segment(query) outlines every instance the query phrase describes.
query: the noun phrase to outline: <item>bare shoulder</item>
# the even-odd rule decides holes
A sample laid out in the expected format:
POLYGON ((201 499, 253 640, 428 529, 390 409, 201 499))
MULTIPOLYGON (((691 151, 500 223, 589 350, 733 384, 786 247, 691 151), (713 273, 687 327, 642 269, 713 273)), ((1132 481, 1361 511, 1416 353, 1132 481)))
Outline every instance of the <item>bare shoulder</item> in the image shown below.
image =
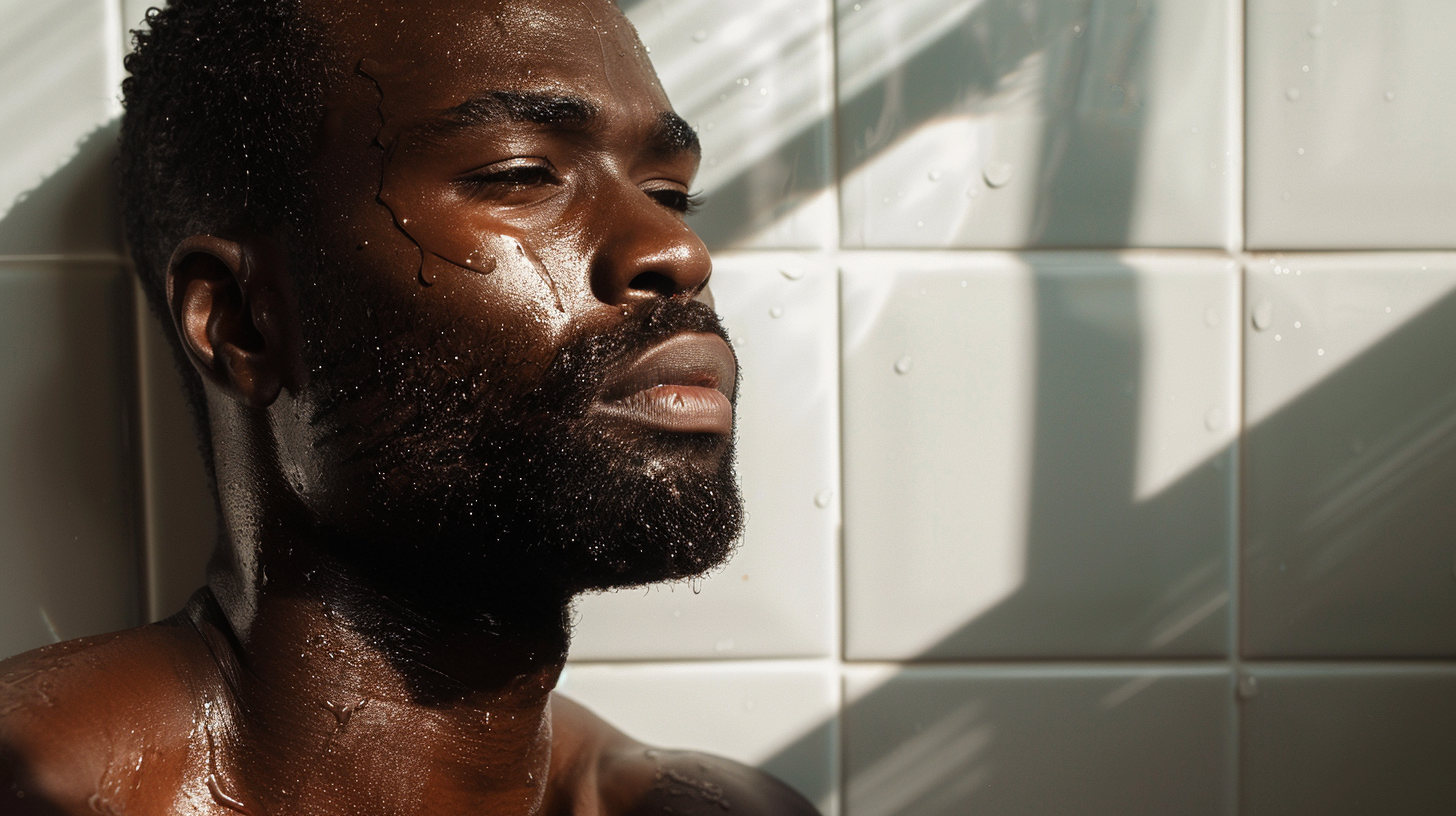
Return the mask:
POLYGON ((181 626, 157 625, 47 646, 0 662, 0 815, 94 812, 93 796, 103 792, 107 775, 121 758, 155 756, 179 730, 184 736, 191 720, 185 683, 188 648, 195 651, 181 626))
MULTIPOLYGON (((598 812, 606 816, 684 816, 733 814, 751 816, 818 816, 818 811, 803 796, 770 774, 728 759, 698 752, 652 748, 631 739, 582 706, 558 695, 552 711, 569 764, 577 767, 566 774, 577 781, 578 805, 587 796, 600 804, 595 808, 561 808, 556 813, 598 812)), ((558 768, 553 759, 553 774, 558 768)))

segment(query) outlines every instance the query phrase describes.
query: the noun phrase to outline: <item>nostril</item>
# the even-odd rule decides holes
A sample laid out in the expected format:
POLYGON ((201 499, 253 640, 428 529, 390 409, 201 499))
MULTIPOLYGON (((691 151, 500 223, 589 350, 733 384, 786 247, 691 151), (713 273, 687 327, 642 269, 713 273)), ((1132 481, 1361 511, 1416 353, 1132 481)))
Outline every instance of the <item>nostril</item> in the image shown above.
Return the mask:
POLYGON ((649 271, 638 274, 629 283, 629 289, 637 291, 649 291, 662 296, 671 296, 677 293, 679 288, 676 282, 668 276, 659 272, 649 271))

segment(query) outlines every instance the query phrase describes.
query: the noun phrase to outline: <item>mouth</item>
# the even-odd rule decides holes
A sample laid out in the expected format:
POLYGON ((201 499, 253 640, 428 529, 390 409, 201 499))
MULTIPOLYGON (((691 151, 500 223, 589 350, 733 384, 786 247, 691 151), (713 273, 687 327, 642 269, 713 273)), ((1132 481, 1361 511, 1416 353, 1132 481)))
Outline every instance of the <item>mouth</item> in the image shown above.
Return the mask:
POLYGON ((706 433, 726 436, 732 434, 733 420, 732 396, 736 385, 736 363, 728 344, 717 335, 693 332, 675 335, 653 346, 608 381, 602 398, 592 405, 591 412, 657 430, 680 433, 706 433))

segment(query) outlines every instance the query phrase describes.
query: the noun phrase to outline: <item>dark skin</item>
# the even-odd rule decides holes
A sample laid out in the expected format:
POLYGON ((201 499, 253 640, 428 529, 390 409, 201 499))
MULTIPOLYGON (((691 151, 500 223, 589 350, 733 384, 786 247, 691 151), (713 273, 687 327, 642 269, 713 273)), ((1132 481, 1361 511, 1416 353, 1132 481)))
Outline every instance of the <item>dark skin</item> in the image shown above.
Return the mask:
MULTIPOLYGON (((645 748, 578 705, 552 694, 568 647, 560 597, 544 590, 519 613, 481 601, 473 609, 509 613, 490 628, 397 588, 363 579, 309 536, 320 519, 347 540, 356 518, 368 518, 370 474, 348 459, 313 418, 324 400, 305 363, 310 328, 300 314, 287 251, 267 235, 196 235, 179 242, 167 275, 172 317, 207 390, 221 506, 228 534, 204 590, 183 613, 159 625, 47 647, 0 663, 0 814, 506 814, 815 813, 810 805, 779 781, 724 759, 645 748)), ((454 348, 507 348, 513 364, 498 371, 504 391, 527 391, 564 342, 612 329, 626 308, 652 298, 704 298, 711 267, 706 250, 681 217, 699 153, 678 123, 631 27, 602 0, 384 3, 319 1, 311 11, 327 24, 330 69, 318 157, 321 251, 356 274, 350 294, 420 336, 419 354, 449 359, 454 348)), ((712 468, 728 450, 731 384, 682 379, 633 409, 603 402, 608 432, 635 450, 640 467, 712 468), (676 432, 721 439, 721 444, 653 447, 676 432)), ((716 336, 684 340, 693 352, 722 362, 716 336)))

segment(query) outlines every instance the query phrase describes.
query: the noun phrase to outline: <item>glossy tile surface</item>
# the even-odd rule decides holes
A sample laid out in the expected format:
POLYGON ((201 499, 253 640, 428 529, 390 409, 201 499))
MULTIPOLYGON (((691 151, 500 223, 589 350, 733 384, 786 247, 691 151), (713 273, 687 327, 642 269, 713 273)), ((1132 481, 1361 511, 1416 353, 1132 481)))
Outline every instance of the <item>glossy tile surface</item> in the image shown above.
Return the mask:
POLYGON ((0 137, 0 255, 50 255, 62 253, 115 254, 120 245, 112 161, 115 155, 116 114, 113 66, 117 47, 108 0, 48 0, 44 2, 0 1, 0 89, 0 122, 6 123, 0 137))
POLYGON ((730 4, 715 0, 624 0, 619 4, 636 26, 675 109, 697 129, 703 144, 703 161, 695 187, 705 194, 703 209, 689 221, 711 248, 828 248, 834 245, 837 229, 832 177, 832 49, 829 4, 823 0, 742 0, 730 4))
POLYGON ((1456 344, 1456 257, 1414 255, 1294 256, 1260 259, 1250 265, 1247 281, 1247 410, 1244 599, 1245 652, 1253 656, 1456 656, 1456 442, 1456 369, 1449 363, 1456 344))
POLYGON ((1250 816, 1363 816, 1370 814, 1442 814, 1456 811, 1456 667, 1375 667, 1329 667, 1248 668, 1240 685, 1242 695, 1241 734, 1242 746, 1241 813, 1250 816))
POLYGON ((123 271, 108 265, 0 262, 0 386, 0 531, 0 657, 63 639, 105 632, 137 624, 140 610, 134 519, 131 509, 134 460, 129 442, 128 378, 131 372, 130 297, 123 271))
POLYGON ((1248 5, 1248 234, 1252 249, 1456 248, 1456 156, 1449 147, 1456 134, 1456 88, 1447 79, 1456 69, 1449 36, 1456 27, 1456 5, 1440 0, 1251 0, 1248 5))
POLYGON ((706 751, 764 769, 795 787, 829 816, 836 814, 838 676, 830 666, 796 662, 739 664, 732 666, 693 664, 661 665, 570 665, 558 690, 594 710, 628 735, 653 746, 706 751))
POLYGON ((1214 655, 1226 652, 1233 489, 1231 447, 1237 428, 1237 270, 1227 261, 1103 255, 1000 256, 861 259, 847 265, 843 284, 846 648, 851 659, 1180 655, 1214 655))
POLYGON ((832 644, 836 547, 839 515, 838 482, 837 350, 835 333, 836 277, 832 266, 806 257, 753 253, 717 258, 712 288, 740 359, 742 373, 738 406, 738 471, 748 518, 743 546, 724 569, 695 584, 678 584, 585 597, 579 603, 573 658, 594 660, 829 656, 832 644))
POLYGON ((1123 669, 943 669, 854 672, 848 677, 844 729, 847 816, 932 816, 975 813, 1074 813, 1088 816, 1148 814, 1230 815, 1233 697, 1230 678, 1224 669, 1164 671, 1123 669))
POLYGON ((1228 0, 1058 0, 959 2, 924 0, 838 0, 840 139, 845 153, 842 198, 845 247, 1224 247, 1230 238, 1239 172, 1238 138, 1232 131, 1237 4, 1228 0))

